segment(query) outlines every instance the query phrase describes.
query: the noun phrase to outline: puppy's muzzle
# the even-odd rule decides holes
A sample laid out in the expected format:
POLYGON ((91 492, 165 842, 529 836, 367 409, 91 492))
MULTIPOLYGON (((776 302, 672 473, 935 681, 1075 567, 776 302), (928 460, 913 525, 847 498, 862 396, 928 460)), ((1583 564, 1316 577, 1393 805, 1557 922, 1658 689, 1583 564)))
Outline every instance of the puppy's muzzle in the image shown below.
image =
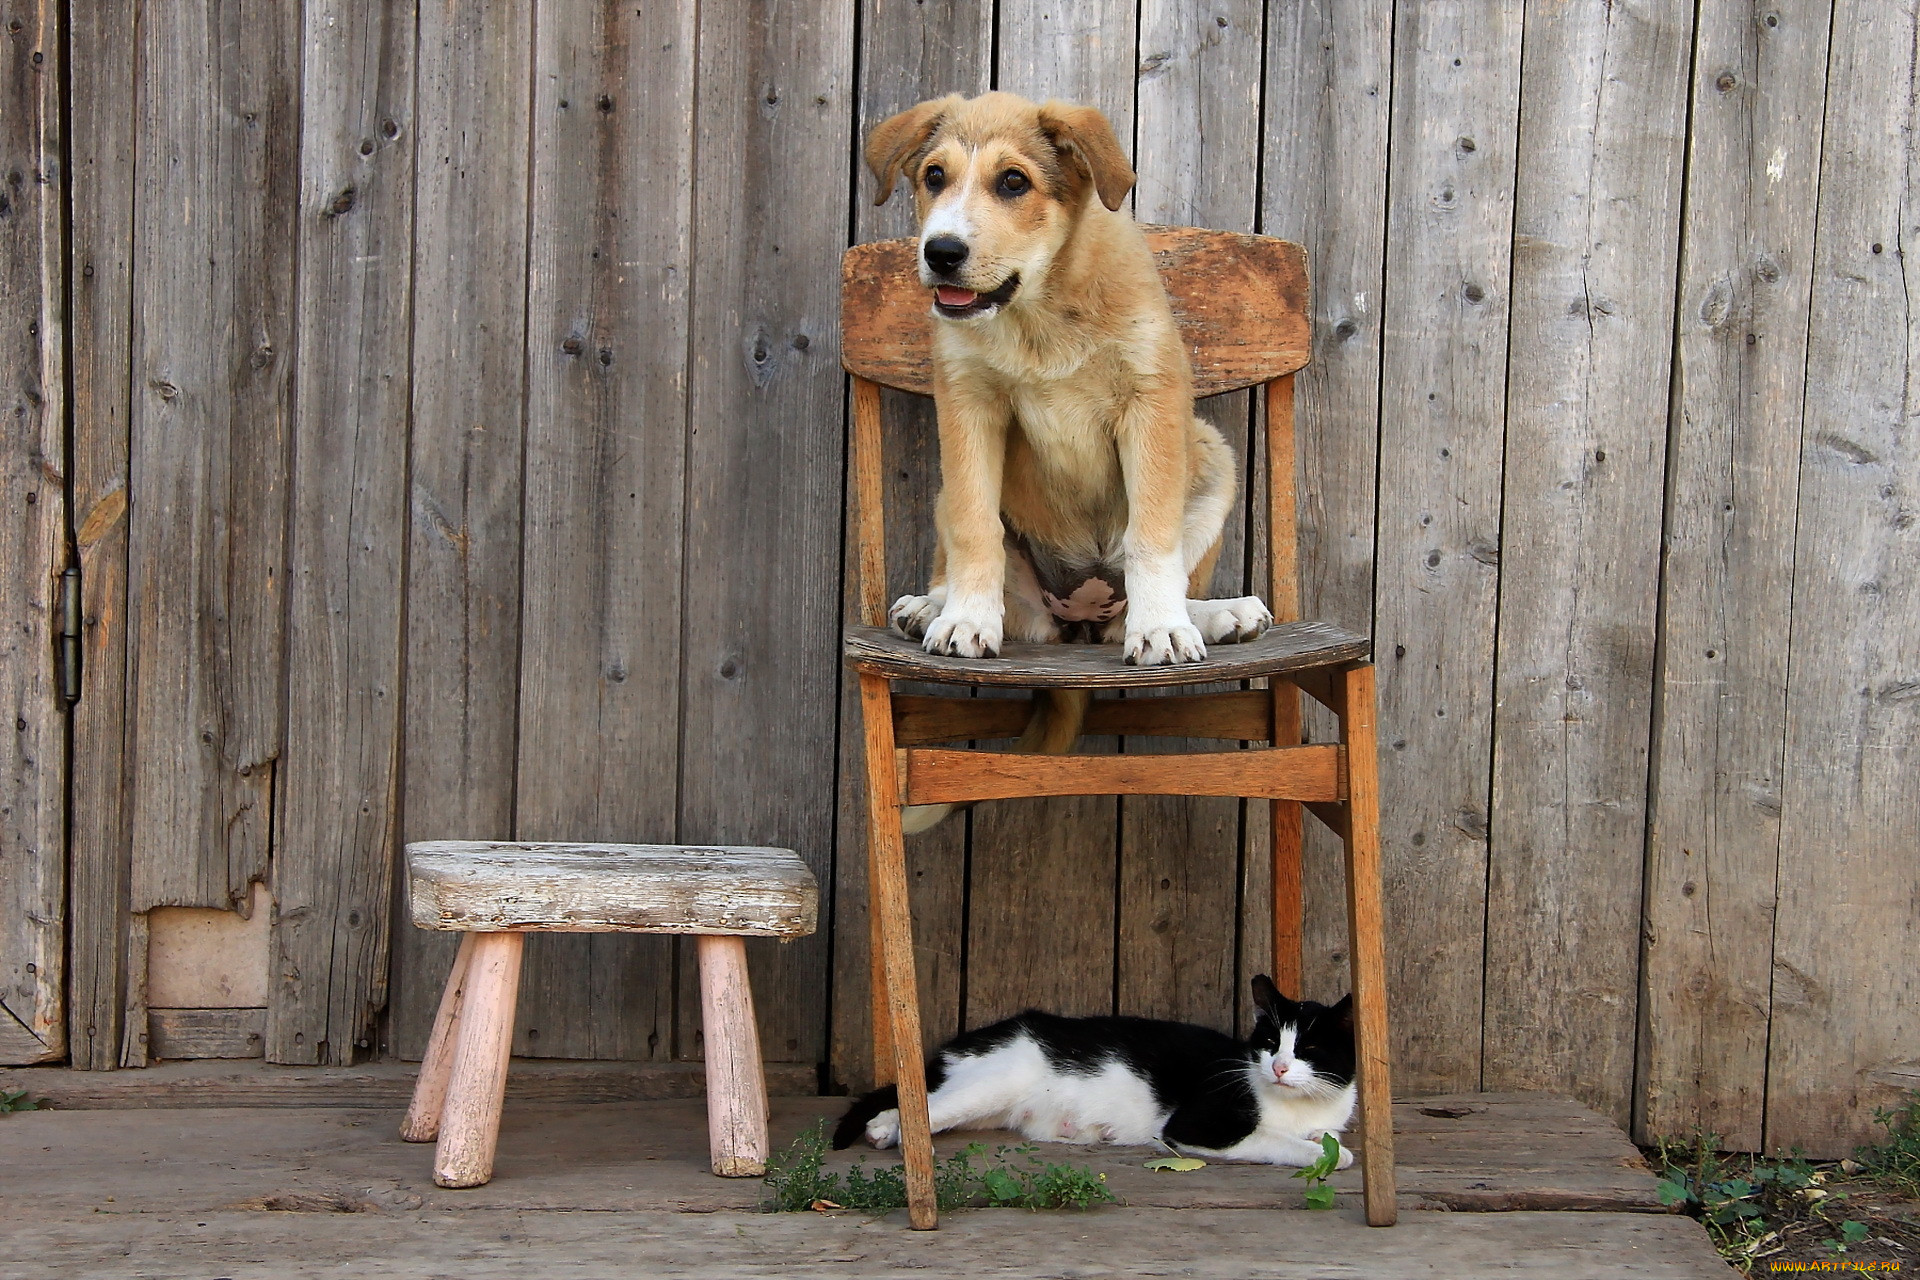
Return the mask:
POLYGON ((961 319, 992 314, 1011 300, 1019 286, 1020 280, 1018 273, 1014 273, 993 290, 984 293, 952 285, 938 285, 935 290, 935 310, 938 315, 950 319, 961 319))
POLYGON ((964 263, 969 255, 969 248, 965 242, 953 236, 939 236, 928 240, 923 247, 923 255, 928 266, 936 273, 949 276, 964 263))

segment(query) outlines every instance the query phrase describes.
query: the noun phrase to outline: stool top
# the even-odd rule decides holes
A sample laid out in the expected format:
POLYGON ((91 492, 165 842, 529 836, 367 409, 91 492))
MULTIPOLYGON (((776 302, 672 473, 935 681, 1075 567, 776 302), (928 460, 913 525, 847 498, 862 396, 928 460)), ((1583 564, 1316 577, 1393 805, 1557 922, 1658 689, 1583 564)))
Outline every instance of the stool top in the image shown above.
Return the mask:
POLYGON ((541 842, 431 841, 405 846, 413 924, 424 929, 463 931, 635 932, 794 937, 812 934, 817 926, 817 884, 805 862, 792 850, 763 847, 541 842))

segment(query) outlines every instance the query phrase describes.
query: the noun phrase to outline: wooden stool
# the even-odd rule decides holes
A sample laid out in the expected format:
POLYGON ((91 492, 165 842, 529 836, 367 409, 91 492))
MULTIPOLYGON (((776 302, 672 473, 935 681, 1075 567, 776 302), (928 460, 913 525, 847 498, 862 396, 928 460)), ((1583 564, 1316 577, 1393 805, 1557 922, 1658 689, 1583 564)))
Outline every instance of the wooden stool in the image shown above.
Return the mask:
POLYGON ((798 938, 816 930, 818 893, 813 874, 795 852, 777 848, 442 841, 409 844, 405 852, 415 927, 466 932, 445 988, 401 1137, 410 1142, 438 1141, 434 1167, 435 1184, 450 1188, 482 1185, 491 1178, 509 1061, 524 937, 527 932, 625 932, 696 934, 700 975, 712 1171, 723 1177, 763 1175, 769 1150, 766 1091, 747 972, 744 936, 798 938))

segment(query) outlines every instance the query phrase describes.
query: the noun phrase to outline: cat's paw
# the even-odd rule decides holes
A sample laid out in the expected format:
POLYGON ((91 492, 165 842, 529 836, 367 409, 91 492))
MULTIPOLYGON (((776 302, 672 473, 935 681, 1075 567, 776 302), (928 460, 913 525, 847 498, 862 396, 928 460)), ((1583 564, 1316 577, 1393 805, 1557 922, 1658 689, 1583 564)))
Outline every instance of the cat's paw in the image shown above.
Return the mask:
POLYGON ((1336 1169, 1343 1170, 1350 1168, 1356 1162, 1352 1151, 1341 1145, 1336 1163, 1336 1169))
POLYGON ((888 1149, 898 1145, 900 1133, 900 1117, 897 1109, 890 1109, 877 1114, 868 1124, 865 1131, 868 1144, 877 1149, 888 1149))

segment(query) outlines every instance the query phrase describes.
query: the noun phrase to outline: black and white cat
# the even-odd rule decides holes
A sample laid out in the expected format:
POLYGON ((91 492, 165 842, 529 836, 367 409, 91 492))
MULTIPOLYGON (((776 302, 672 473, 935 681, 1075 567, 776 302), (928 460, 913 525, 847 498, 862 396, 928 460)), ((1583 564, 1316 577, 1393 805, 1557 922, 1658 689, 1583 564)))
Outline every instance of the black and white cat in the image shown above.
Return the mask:
MULTIPOLYGON (((1332 1006, 1289 1000, 1263 975, 1252 980, 1257 1019, 1247 1042, 1195 1025, 1128 1017, 1069 1018, 1033 1011, 961 1035, 941 1048, 927 1064, 931 1130, 1006 1128, 1038 1141, 1140 1145, 1160 1143, 1220 1159, 1306 1167, 1321 1156, 1320 1135, 1344 1130, 1355 1107, 1351 996, 1332 1006)), ((882 1149, 898 1142, 897 1093, 891 1085, 858 1098, 837 1126, 833 1146, 844 1149, 861 1136, 882 1149)), ((1354 1157, 1342 1146, 1338 1167, 1348 1168, 1354 1157)))

